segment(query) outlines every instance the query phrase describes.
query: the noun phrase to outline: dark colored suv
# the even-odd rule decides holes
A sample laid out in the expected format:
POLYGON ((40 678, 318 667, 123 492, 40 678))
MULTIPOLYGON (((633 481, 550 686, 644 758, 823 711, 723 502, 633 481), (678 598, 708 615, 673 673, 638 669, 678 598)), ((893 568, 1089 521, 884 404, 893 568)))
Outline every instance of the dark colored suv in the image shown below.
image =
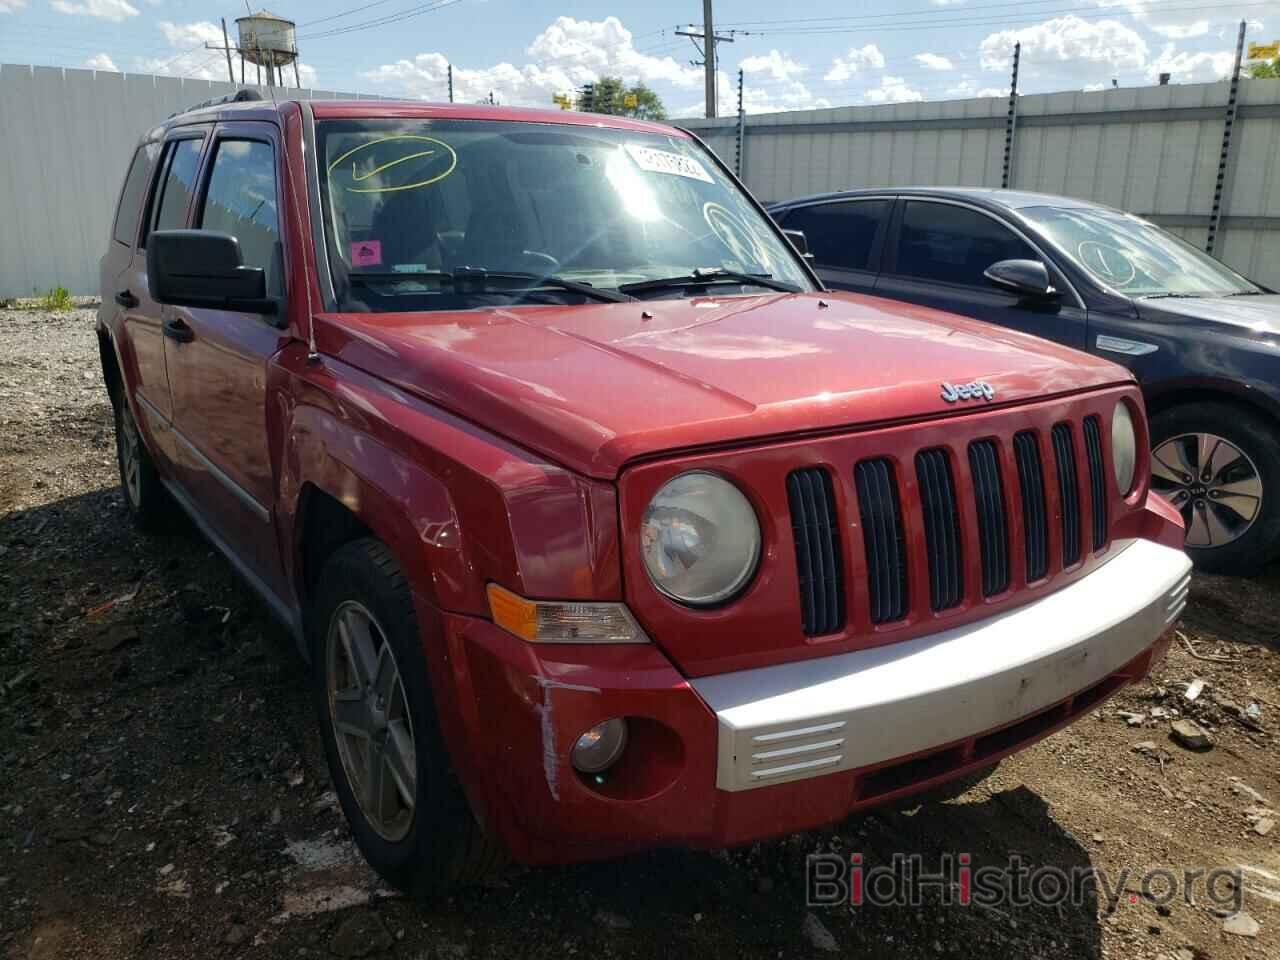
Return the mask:
POLYGON ((1247 574, 1280 554, 1280 298, 1154 224, 1110 208, 1059 196, 987 189, 920 188, 842 192, 777 203, 769 211, 788 232, 803 232, 813 265, 828 286, 923 304, 1038 335, 1125 364, 1139 380, 1147 402, 1153 443, 1153 487, 1180 508, 1187 526, 1187 550, 1202 569, 1247 574))

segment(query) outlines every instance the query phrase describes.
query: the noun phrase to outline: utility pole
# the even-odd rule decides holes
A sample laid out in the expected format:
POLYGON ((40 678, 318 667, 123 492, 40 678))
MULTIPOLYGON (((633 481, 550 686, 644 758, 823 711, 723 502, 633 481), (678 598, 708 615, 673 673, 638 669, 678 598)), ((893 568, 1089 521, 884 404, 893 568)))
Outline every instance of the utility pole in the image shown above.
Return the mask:
POLYGON ((703 47, 701 51, 703 58, 702 63, 705 69, 705 83, 706 117, 714 119, 717 115, 716 67, 716 44, 720 42, 734 42, 733 36, 717 36, 714 31, 713 23, 712 0, 703 0, 703 23, 701 32, 676 30, 675 35, 702 39, 703 47))
POLYGON ((225 18, 221 18, 221 24, 224 43, 223 47, 226 57, 229 76, 229 81, 234 85, 235 79, 231 56, 231 48, 229 42, 227 28, 225 18))
POLYGON ((735 174, 740 180, 742 176, 745 126, 744 97, 744 71, 740 67, 738 74, 737 121, 735 166, 735 174))
POLYGON ((1237 116, 1239 85, 1247 26, 1247 21, 1241 20, 1239 27, 1233 72, 1231 77, 1224 121, 1223 136, 1213 201, 1205 249, 1211 256, 1215 254, 1218 236, 1221 226, 1224 199, 1229 200, 1231 189, 1232 132, 1237 116))
POLYGON ((1017 115, 1017 89, 1020 55, 1020 43, 1015 43, 1013 59, 1011 83, 1006 126, 1006 139, 1001 187, 1007 189, 1013 186, 1013 171, 1017 115))
POLYGON ((448 99, 450 103, 454 102, 453 72, 451 63, 447 65, 448 93, 448 99))

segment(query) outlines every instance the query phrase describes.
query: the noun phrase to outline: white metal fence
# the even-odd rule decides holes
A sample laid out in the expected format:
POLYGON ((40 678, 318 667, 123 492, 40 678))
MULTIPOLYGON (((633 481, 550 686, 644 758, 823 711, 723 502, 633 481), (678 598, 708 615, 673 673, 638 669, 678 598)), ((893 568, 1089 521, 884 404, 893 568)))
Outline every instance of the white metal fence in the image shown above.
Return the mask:
MULTIPOLYGON (((1020 96, 1011 186, 1093 200, 1146 216, 1202 248, 1206 238, 1218 175, 1228 92, 1227 82, 1020 96)), ((954 185, 1000 187, 1003 169, 1008 101, 994 98, 841 108, 747 116, 744 126, 742 176, 752 192, 766 203, 831 190, 871 187, 954 185)), ((1217 254, 1235 269, 1270 287, 1280 289, 1280 81, 1243 81, 1232 138, 1232 162, 1227 176, 1217 254)), ((737 153, 737 118, 687 121, 732 168, 737 153)))
MULTIPOLYGON (((97 263, 107 246, 116 196, 138 140, 147 129, 174 113, 207 99, 236 91, 236 84, 146 75, 0 64, 0 298, 31 295, 61 284, 75 294, 98 293, 97 263)), ((290 89, 283 97, 317 99, 359 96, 327 91, 290 89)))
MULTIPOLYGON (((230 83, 55 68, 0 65, 0 297, 25 296, 60 284, 75 293, 96 293, 98 259, 106 247, 116 194, 139 135, 151 125, 199 101, 234 91, 230 83)), ((1225 82, 1019 97, 1013 186, 1097 200, 1149 217, 1201 246, 1205 240, 1218 172, 1227 93, 1225 82)), ((742 163, 745 182, 759 198, 769 201, 842 188, 952 184, 1000 186, 1008 104, 995 98, 831 109, 750 116, 746 120, 742 163)), ((1217 252, 1227 263, 1262 283, 1280 289, 1280 81, 1243 82, 1217 252)), ((736 155, 736 118, 687 121, 732 166, 736 155)), ((357 95, 292 89, 287 95, 320 98, 357 95)))

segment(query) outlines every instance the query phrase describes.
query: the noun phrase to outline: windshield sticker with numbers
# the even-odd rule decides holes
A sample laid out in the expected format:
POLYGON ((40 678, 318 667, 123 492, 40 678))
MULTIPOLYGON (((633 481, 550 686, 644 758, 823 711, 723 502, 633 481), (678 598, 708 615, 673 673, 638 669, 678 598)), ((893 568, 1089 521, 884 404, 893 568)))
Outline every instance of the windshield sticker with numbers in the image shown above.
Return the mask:
POLYGON ((648 172, 672 175, 698 180, 708 183, 714 183, 711 176, 697 159, 672 152, 659 150, 635 144, 626 144, 625 149, 637 166, 648 172))

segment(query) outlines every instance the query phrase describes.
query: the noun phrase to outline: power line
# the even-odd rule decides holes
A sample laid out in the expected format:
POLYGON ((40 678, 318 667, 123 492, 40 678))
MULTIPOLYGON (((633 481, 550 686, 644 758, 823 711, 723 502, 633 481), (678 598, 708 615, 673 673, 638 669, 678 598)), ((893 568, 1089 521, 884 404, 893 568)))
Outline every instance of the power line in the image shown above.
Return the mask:
POLYGON ((384 16, 315 33, 297 37, 298 41, 304 39, 311 40, 329 38, 401 22, 457 4, 463 0, 438 0, 438 2, 427 5, 418 5, 388 14, 384 16))

